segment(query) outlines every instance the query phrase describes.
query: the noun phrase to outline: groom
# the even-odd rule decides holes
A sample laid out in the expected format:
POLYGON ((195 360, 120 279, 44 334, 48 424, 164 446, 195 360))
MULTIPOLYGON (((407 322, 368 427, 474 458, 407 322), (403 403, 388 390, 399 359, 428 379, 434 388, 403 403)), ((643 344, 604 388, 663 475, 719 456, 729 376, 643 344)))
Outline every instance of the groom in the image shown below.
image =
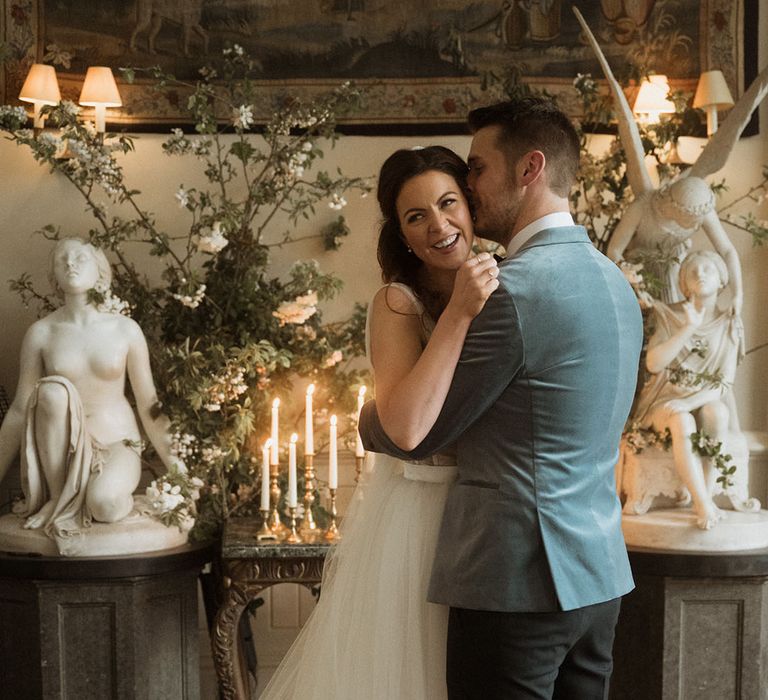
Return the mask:
POLYGON ((442 412, 428 436, 412 451, 403 451, 384 434, 373 401, 365 404, 360 422, 365 448, 409 459, 421 459, 457 443, 459 475, 448 496, 429 588, 429 601, 450 605, 447 678, 450 699, 606 698, 612 665, 612 645, 621 597, 634 587, 620 525, 620 507, 613 478, 620 436, 632 402, 642 339, 641 315, 636 299, 618 268, 592 246, 583 227, 574 226, 567 200, 579 163, 579 140, 569 119, 546 99, 526 98, 471 111, 468 122, 474 135, 469 156, 469 182, 479 235, 503 243, 508 255, 499 267, 500 286, 471 327, 442 412))

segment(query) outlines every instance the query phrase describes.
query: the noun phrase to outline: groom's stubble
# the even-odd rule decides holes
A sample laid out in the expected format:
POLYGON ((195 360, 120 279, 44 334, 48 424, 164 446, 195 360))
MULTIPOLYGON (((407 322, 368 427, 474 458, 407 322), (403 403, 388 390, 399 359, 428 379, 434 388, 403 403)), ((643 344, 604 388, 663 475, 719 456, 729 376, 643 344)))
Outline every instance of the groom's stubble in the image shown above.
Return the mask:
POLYGON ((475 233, 481 237, 505 245, 510 241, 523 206, 523 191, 517 184, 514 172, 508 172, 503 185, 497 192, 491 194, 487 193, 483 200, 483 206, 477 213, 475 224, 475 233))

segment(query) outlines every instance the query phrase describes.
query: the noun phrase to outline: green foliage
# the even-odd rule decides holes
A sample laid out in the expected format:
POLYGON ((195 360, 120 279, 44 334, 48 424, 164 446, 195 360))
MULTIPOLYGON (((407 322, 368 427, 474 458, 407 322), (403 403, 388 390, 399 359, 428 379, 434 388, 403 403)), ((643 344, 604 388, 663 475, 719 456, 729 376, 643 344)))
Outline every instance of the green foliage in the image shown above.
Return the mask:
MULTIPOLYGON (((123 69, 126 81, 147 73, 158 90, 173 89, 187 95, 187 109, 194 122, 194 135, 175 129, 161 147, 167 156, 197 162, 209 186, 177 189, 174 203, 188 223, 184 234, 170 234, 162 228, 159 217, 142 207, 140 191, 128 185, 118 157, 134 150, 130 136, 97 135, 91 125, 79 121, 78 108, 70 102, 46 108, 48 124, 60 130, 36 133, 25 127, 26 116, 22 108, 0 107, 0 128, 11 140, 30 149, 35 160, 66 178, 83 198, 95 221, 88 240, 106 250, 113 262, 113 290, 92 290, 91 301, 115 312, 130 313, 147 335, 159 399, 174 428, 174 452, 188 466, 188 473, 161 476, 153 488, 159 502, 179 501, 162 515, 167 522, 180 522, 195 509, 197 536, 215 535, 226 517, 251 511, 258 496, 254 466, 260 458, 260 442, 268 435, 270 403, 275 396, 284 397, 282 417, 286 423, 298 422, 304 403, 289 399, 295 382, 304 378, 315 382, 318 435, 331 408, 342 417, 354 415, 354 389, 367 378, 349 363, 363 352, 363 310, 358 306, 350 320, 325 324, 318 304, 337 295, 342 281, 321 271, 317 261, 297 261, 281 279, 270 274, 270 249, 300 240, 292 234, 297 222, 311 217, 320 203, 339 211, 346 203, 344 193, 369 191, 368 180, 320 171, 321 144, 334 144, 337 117, 356 108, 361 94, 348 82, 309 104, 294 100, 277 109, 260 134, 254 134, 253 106, 259 98, 252 80, 253 64, 240 46, 226 49, 218 72, 204 67, 196 84, 184 83, 158 69, 123 69), (158 259, 161 280, 150 280, 140 265, 147 255, 158 259)), ((348 230, 342 216, 313 235, 328 249, 337 249, 348 230)), ((47 312, 56 302, 36 292, 26 274, 11 284, 25 303, 36 300, 47 312)), ((47 226, 43 234, 56 239, 60 232, 47 226)))
POLYGON ((722 453, 722 442, 715 440, 704 431, 702 430, 697 432, 692 433, 689 437, 694 452, 704 458, 708 459, 713 466, 717 469, 720 474, 716 480, 726 492, 733 487, 734 483, 732 478, 737 469, 736 465, 732 463, 732 455, 722 453))
POLYGON ((637 454, 641 453, 644 449, 654 447, 668 451, 672 445, 672 435, 667 427, 662 433, 651 426, 647 427, 641 427, 639 423, 634 423, 623 433, 623 438, 624 444, 637 454))

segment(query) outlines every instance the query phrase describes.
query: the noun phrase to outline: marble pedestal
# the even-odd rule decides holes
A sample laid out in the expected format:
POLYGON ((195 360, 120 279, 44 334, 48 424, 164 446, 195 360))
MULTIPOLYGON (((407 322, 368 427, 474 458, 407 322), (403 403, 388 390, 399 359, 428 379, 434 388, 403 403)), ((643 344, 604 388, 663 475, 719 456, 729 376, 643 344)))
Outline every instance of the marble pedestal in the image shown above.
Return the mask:
POLYGON ((689 508, 654 509, 644 515, 622 515, 622 526, 625 542, 631 547, 676 551, 727 552, 735 550, 747 550, 768 548, 768 511, 764 510, 754 513, 745 513, 734 511, 724 511, 724 519, 719 522, 710 530, 703 530, 696 527, 696 514, 689 508))
POLYGON ((57 542, 40 529, 28 530, 23 528, 25 518, 11 513, 0 517, 0 550, 5 552, 38 554, 45 556, 87 557, 121 556, 167 550, 187 544, 188 533, 194 523, 191 517, 182 527, 168 526, 147 514, 150 508, 147 496, 134 496, 135 506, 129 515, 115 523, 100 523, 95 521, 80 534, 61 539, 57 542))
POLYGON ((614 669, 610 697, 614 700, 720 700, 724 698, 741 698, 745 700, 765 700, 768 696, 768 549, 747 552, 711 553, 683 553, 629 548, 629 555, 637 588, 624 598, 614 646, 614 669))
POLYGON ((212 547, 188 545, 160 552, 120 557, 92 557, 71 559, 0 553, 0 696, 8 698, 102 700, 106 698, 133 700, 199 699, 199 666, 197 600, 197 577, 203 565, 212 558, 212 547))

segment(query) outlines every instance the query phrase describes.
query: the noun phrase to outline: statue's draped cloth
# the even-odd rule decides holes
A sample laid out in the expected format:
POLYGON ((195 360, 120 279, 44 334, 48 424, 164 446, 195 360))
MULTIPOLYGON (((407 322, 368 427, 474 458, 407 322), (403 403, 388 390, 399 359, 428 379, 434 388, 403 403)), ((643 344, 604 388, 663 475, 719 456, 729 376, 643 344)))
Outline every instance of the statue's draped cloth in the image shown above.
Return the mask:
POLYGON ((35 513, 52 498, 43 471, 36 439, 36 414, 40 387, 47 384, 56 384, 65 389, 68 399, 67 416, 68 446, 64 471, 66 476, 62 492, 55 505, 53 512, 44 527, 45 532, 56 540, 61 551, 61 540, 79 534, 82 529, 90 526, 92 518, 85 501, 87 486, 92 470, 98 471, 99 449, 93 442, 87 430, 83 406, 78 391, 69 380, 61 376, 47 376, 39 380, 32 393, 27 407, 26 428, 22 439, 21 460, 21 479, 25 502, 19 514, 27 516, 35 513))

